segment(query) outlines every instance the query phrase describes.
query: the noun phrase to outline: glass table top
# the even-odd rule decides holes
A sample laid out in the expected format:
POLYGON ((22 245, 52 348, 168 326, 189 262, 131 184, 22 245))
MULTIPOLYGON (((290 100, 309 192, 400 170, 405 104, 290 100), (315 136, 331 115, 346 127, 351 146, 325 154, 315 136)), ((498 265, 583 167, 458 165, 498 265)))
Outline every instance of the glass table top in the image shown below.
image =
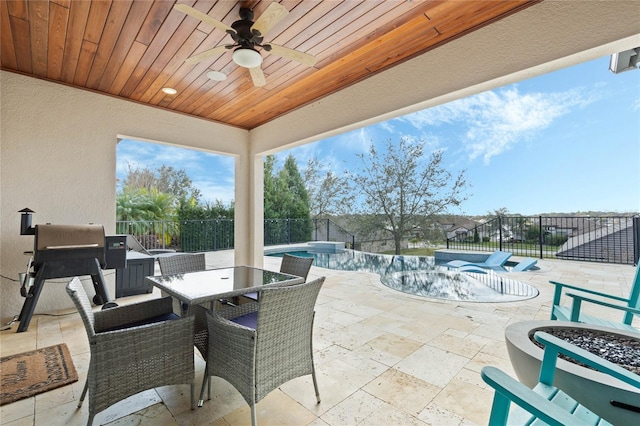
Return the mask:
POLYGON ((247 289, 258 289, 262 286, 271 284, 290 285, 303 282, 302 278, 287 274, 246 266, 231 267, 179 274, 147 277, 148 282, 184 302, 191 304, 198 304, 224 297, 230 297, 243 292, 247 289))

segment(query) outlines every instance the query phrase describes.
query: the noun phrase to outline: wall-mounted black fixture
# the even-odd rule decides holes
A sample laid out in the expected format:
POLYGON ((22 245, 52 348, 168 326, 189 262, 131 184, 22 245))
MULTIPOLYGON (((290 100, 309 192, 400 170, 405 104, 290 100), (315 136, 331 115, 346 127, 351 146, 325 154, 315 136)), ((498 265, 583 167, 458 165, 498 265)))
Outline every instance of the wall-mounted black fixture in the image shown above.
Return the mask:
POLYGON ((27 207, 17 212, 21 213, 21 222, 20 235, 35 235, 35 229, 32 225, 32 213, 36 213, 27 207))

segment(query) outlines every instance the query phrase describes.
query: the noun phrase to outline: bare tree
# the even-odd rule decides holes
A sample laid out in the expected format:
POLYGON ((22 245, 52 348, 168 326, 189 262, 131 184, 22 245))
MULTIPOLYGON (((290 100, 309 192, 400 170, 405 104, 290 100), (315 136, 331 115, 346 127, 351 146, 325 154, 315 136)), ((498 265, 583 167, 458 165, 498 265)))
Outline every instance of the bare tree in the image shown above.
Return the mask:
POLYGON ((143 189, 149 192, 156 190, 161 193, 165 193, 173 195, 177 200, 184 200, 192 198, 198 201, 201 195, 200 190, 196 188, 184 169, 175 169, 171 166, 162 165, 156 172, 147 167, 139 168, 127 163, 127 174, 123 183, 123 188, 130 190, 143 189))
POLYGON ((146 191, 150 191, 156 187, 156 177, 155 173, 147 167, 143 168, 135 167, 131 163, 127 163, 127 174, 123 182, 123 188, 136 189, 145 189, 146 191))
POLYGON ((304 174, 305 185, 309 198, 309 207, 311 215, 316 218, 339 214, 346 212, 350 203, 350 199, 349 186, 344 176, 340 176, 330 170, 323 170, 321 165, 318 159, 314 157, 308 161, 304 174))
POLYGON ((385 153, 379 154, 372 142, 368 153, 358 155, 361 161, 361 167, 350 174, 352 185, 350 190, 359 197, 360 203, 354 203, 354 208, 360 206, 359 231, 378 232, 382 231, 391 235, 394 241, 396 254, 401 254, 401 242, 419 227, 424 225, 432 215, 445 213, 452 206, 459 206, 466 198, 463 192, 467 186, 463 170, 455 177, 443 165, 443 152, 439 150, 433 152, 427 159, 424 141, 413 142, 403 137, 397 145, 388 140, 385 153))

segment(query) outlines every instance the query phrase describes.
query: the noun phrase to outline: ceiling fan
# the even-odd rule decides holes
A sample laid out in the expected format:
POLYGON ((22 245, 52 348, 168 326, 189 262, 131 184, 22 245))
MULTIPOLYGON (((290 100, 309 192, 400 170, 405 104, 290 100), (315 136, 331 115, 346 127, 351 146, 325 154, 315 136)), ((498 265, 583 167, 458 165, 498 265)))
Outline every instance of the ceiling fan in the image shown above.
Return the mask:
POLYGON ((185 62, 194 64, 222 53, 227 50, 234 49, 233 60, 239 66, 248 68, 252 79, 255 86, 265 86, 266 80, 261 66, 263 57, 256 48, 260 48, 266 52, 310 66, 314 66, 317 60, 312 55, 272 43, 263 43, 264 35, 289 13, 287 9, 278 3, 273 1, 254 23, 252 10, 248 8, 240 8, 239 14, 240 18, 229 26, 194 8, 184 4, 175 4, 175 9, 202 21, 213 27, 226 32, 232 37, 234 43, 218 46, 188 58, 185 62))

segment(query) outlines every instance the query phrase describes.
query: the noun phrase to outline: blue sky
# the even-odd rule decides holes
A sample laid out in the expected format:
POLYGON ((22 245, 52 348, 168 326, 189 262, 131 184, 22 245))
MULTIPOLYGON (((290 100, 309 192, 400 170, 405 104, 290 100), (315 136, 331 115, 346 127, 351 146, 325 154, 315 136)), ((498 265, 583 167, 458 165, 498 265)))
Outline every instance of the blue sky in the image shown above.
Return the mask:
MULTIPOLYGON (((290 153, 295 157, 300 168, 304 168, 309 158, 315 157, 337 174, 346 169, 349 162, 358 161, 356 154, 366 152, 372 142, 382 146, 387 140, 398 141, 404 137, 424 140, 429 148, 445 150, 444 162, 454 175, 466 169, 469 199, 453 213, 480 215, 505 207, 510 213, 531 214, 590 211, 640 212, 640 69, 614 74, 608 70, 609 56, 507 86, 278 153, 279 167, 290 153)), ((228 204, 233 198, 233 160, 227 157, 163 145, 124 140, 117 147, 117 177, 123 179, 127 164, 155 169, 165 164, 184 169, 207 201, 218 199, 228 204)))

